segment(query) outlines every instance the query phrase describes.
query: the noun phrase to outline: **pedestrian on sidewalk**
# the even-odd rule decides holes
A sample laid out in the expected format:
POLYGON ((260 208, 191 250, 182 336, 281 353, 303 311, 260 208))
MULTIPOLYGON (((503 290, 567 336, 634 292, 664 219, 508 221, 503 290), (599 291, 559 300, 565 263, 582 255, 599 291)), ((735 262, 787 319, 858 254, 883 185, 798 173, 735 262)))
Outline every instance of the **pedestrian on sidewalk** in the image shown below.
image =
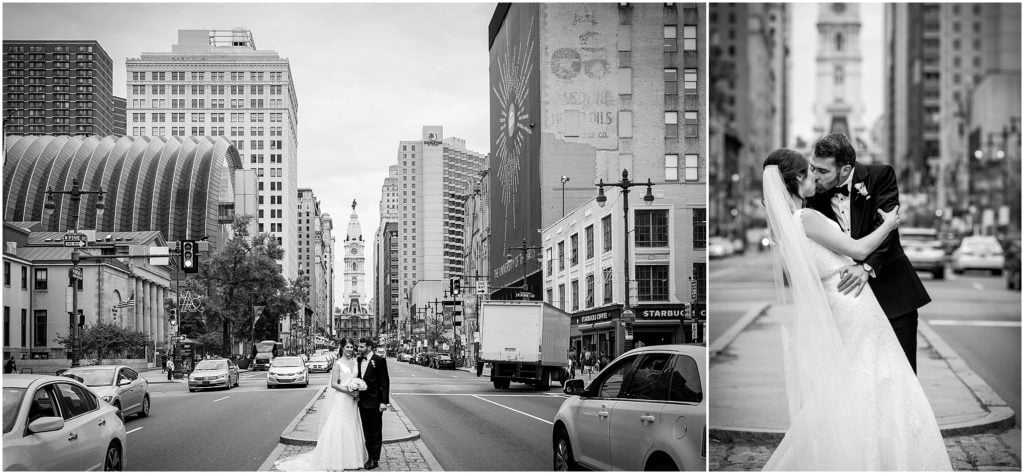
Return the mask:
POLYGON ((11 355, 4 365, 4 373, 7 374, 17 373, 16 363, 13 355, 11 355))
POLYGON ((583 356, 583 374, 592 374, 593 372, 595 360, 593 354, 590 350, 586 350, 583 356))
POLYGON ((168 357, 166 363, 165 367, 167 375, 167 381, 171 381, 173 377, 174 368, 174 364, 173 359, 169 358, 168 357))

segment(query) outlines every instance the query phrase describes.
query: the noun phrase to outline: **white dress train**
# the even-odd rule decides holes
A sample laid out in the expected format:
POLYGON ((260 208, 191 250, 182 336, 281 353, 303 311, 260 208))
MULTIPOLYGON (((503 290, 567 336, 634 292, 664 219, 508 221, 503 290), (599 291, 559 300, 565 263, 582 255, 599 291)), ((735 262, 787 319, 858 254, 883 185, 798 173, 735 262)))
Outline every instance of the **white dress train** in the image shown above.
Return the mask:
MULTIPOLYGON (((783 440, 763 470, 801 471, 812 470, 885 471, 951 471, 952 467, 934 414, 917 377, 911 368, 884 313, 869 286, 857 296, 840 293, 837 288, 840 278, 839 269, 854 263, 851 258, 836 253, 803 235, 804 244, 820 278, 842 346, 835 348, 842 362, 837 387, 818 387, 816 394, 826 393, 839 399, 807 400, 797 412, 783 440), (821 415, 828 410, 848 413, 840 416, 821 415), (842 464, 832 464, 831 459, 843 458, 842 464), (826 454, 824 456, 806 456, 809 452, 826 454), (827 425, 838 420, 839 426, 827 425)), ((818 212, 802 208, 792 217, 803 234, 801 212, 818 212)), ((801 356, 798 350, 786 354, 789 358, 801 356)))
MULTIPOLYGON (((325 413, 321 420, 322 427, 314 450, 277 462, 275 468, 282 471, 336 471, 362 469, 368 458, 361 422, 356 400, 346 393, 334 390, 329 384, 323 406, 325 413)), ((355 359, 340 358, 336 361, 330 377, 342 380, 357 378, 357 368, 355 359)))

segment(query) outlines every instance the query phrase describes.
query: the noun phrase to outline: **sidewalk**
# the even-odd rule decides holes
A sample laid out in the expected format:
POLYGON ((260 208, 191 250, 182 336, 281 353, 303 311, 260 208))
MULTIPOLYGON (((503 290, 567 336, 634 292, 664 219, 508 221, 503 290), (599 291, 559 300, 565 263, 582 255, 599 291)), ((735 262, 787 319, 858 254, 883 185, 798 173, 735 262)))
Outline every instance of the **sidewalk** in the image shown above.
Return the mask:
MULTIPOLYGON (((736 329, 728 331, 729 339, 711 343, 719 349, 711 359, 709 392, 712 447, 712 465, 724 470, 743 469, 760 469, 782 437, 789 424, 781 343, 781 326, 790 324, 793 312, 791 306, 771 306, 758 316, 741 320, 736 329)), ((1019 448, 1006 447, 992 432, 1014 428, 1014 412, 922 319, 919 324, 917 357, 919 379, 930 402, 957 469, 985 468, 998 470, 1011 467, 1019 470, 1019 448)))
MULTIPOLYGON (((419 432, 392 398, 392 409, 385 412, 383 416, 383 446, 380 462, 379 471, 443 471, 442 467, 419 438, 419 432)), ((319 410, 325 398, 328 387, 322 387, 310 402, 285 429, 280 438, 280 443, 258 470, 263 471, 274 471, 274 465, 277 460, 294 456, 310 450, 316 445, 323 413, 319 410)))

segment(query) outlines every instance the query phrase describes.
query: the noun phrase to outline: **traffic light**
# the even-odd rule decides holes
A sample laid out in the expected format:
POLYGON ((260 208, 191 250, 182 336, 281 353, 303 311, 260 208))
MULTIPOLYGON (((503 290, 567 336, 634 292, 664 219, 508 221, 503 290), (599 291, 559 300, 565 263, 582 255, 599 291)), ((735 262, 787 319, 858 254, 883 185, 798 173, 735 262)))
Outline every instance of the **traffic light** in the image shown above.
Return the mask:
POLYGON ((198 272, 198 267, 199 261, 196 241, 190 240, 186 240, 181 242, 181 265, 185 273, 194 273, 198 272))
POLYGON ((168 317, 168 323, 172 325, 177 324, 177 316, 176 312, 177 310, 172 308, 169 312, 168 317))
POLYGON ((461 279, 457 278, 453 278, 452 281, 452 295, 457 296, 461 294, 461 279))
POLYGON ((80 327, 84 327, 85 323, 85 316, 83 310, 78 310, 78 326, 80 327))

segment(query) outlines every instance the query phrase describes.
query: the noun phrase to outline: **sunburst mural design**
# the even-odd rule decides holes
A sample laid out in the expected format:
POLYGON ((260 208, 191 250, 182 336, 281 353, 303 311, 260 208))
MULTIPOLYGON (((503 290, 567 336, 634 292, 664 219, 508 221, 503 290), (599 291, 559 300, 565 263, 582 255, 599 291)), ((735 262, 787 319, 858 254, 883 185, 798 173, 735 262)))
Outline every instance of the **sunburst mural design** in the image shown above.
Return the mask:
POLYGON ((519 190, 520 160, 525 147, 526 135, 533 135, 529 124, 530 116, 527 110, 528 84, 534 68, 532 55, 534 43, 532 34, 533 19, 532 17, 526 43, 520 42, 514 47, 510 45, 509 35, 506 35, 506 45, 503 57, 498 60, 498 82, 492 89, 500 107, 499 128, 496 144, 496 153, 499 160, 497 176, 501 185, 501 199, 505 208, 504 233, 507 242, 510 220, 514 229, 517 225, 515 200, 519 190))

